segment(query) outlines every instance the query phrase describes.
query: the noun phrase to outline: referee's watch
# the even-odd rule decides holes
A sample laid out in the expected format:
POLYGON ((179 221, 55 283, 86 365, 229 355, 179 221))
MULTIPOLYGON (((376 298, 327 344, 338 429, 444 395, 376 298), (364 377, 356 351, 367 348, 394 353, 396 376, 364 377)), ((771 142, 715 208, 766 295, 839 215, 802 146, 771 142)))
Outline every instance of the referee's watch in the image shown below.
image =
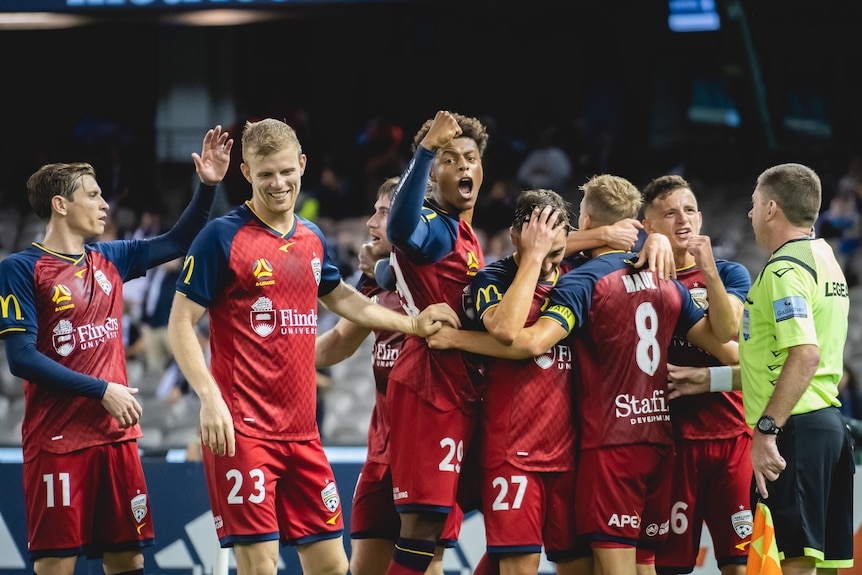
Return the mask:
POLYGON ((777 426, 773 417, 766 415, 764 415, 759 418, 756 425, 756 429, 761 433, 769 435, 777 435, 783 430, 777 426))

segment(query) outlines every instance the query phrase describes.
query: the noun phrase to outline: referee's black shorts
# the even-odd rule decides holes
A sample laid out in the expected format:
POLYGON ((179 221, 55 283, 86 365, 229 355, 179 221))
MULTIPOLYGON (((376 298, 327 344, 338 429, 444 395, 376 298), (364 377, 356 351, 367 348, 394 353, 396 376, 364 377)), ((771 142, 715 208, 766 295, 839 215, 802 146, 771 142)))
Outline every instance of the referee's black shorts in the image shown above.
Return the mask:
MULTIPOLYGON (((837 408, 831 407, 804 414, 790 416, 777 438, 777 447, 788 465, 776 481, 767 483, 769 498, 764 501, 770 509, 774 521, 776 541, 782 559, 808 556, 817 560, 819 568, 847 567, 853 556, 853 479, 855 468, 851 435, 837 408)), ((752 510, 758 500, 756 482, 752 481, 752 510)))

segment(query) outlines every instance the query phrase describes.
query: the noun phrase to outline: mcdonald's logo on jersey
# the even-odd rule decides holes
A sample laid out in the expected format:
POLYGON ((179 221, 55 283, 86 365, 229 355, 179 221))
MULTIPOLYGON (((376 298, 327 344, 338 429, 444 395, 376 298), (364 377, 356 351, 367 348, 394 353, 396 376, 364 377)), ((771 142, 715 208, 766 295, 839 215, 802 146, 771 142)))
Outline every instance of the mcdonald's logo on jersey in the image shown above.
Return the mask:
POLYGON ((14 319, 21 321, 23 316, 19 302, 14 294, 10 294, 7 296, 0 296, 0 317, 7 319, 10 317, 10 310, 14 310, 14 319))
POLYGON ((483 307, 493 302, 500 302, 502 299, 502 294, 495 285, 491 284, 487 286, 479 289, 476 298, 478 307, 483 307))
POLYGON ((194 256, 190 255, 184 259, 183 266, 183 270, 185 274, 183 278, 183 283, 187 285, 189 284, 193 272, 194 266, 194 256))

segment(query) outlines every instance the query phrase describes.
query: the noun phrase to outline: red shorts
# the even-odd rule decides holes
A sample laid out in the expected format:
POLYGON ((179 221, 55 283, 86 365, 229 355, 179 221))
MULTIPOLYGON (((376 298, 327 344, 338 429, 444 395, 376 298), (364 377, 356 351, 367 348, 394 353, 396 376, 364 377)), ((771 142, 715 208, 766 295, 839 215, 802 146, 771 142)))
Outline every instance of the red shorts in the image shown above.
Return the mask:
POLYGON ((400 512, 423 510, 447 513, 455 507, 461 467, 475 427, 476 418, 465 415, 459 408, 441 412, 406 386, 391 381, 386 394, 390 418, 390 461, 393 484, 393 496, 396 508, 400 512))
POLYGON ((91 558, 101 557, 104 552, 124 551, 154 545, 154 532, 149 498, 136 441, 96 446, 67 454, 56 454, 42 451, 34 460, 23 463, 23 480, 28 529, 29 552, 30 558, 86 555, 91 558))
POLYGON ((676 449, 671 509, 670 533, 666 542, 656 553, 656 566, 680 568, 679 572, 689 572, 694 568, 700 545, 702 527, 705 521, 711 535, 715 557, 720 568, 727 564, 745 564, 749 552, 745 542, 750 541, 753 519, 750 503, 750 488, 753 474, 750 457, 750 435, 744 434, 732 438, 711 440, 679 441, 676 449))
MULTIPOLYGON (((394 542, 398 539, 400 530, 400 518, 394 506, 391 474, 388 464, 366 461, 358 478, 354 493, 351 511, 351 539, 386 539, 394 542)), ((463 515, 461 508, 456 506, 447 519, 439 545, 446 547, 453 547, 459 536, 463 515)))
POLYGON ((539 553, 544 547, 550 560, 575 558, 576 542, 574 523, 575 507, 575 472, 528 472, 505 462, 494 469, 483 468, 481 478, 484 517, 488 554, 505 553, 539 553))
POLYGON ((237 543, 247 543, 279 539, 284 544, 296 545, 341 536, 343 529, 342 507, 334 476, 319 439, 299 442, 264 440, 236 434, 236 453, 234 457, 216 456, 208 449, 203 449, 203 461, 217 534, 222 547, 230 547, 237 543))
POLYGON ((646 444, 635 444, 583 450, 580 455, 576 480, 576 499, 579 503, 576 524, 577 533, 593 541, 603 541, 628 546, 654 549, 666 539, 669 526, 669 515, 672 474, 672 448, 646 444))

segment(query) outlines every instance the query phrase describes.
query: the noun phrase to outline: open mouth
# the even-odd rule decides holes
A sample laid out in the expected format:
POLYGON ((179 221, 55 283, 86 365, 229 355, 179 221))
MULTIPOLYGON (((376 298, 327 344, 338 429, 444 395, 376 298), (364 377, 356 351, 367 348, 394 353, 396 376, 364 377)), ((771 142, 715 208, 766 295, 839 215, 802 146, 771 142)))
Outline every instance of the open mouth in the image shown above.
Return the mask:
POLYGON ((289 191, 285 190, 286 191, 272 192, 269 195, 273 198, 278 200, 283 199, 284 199, 289 195, 289 191))
POLYGON ((472 178, 463 178, 459 180, 458 187, 459 191, 463 197, 468 198, 472 195, 473 183, 472 178))

